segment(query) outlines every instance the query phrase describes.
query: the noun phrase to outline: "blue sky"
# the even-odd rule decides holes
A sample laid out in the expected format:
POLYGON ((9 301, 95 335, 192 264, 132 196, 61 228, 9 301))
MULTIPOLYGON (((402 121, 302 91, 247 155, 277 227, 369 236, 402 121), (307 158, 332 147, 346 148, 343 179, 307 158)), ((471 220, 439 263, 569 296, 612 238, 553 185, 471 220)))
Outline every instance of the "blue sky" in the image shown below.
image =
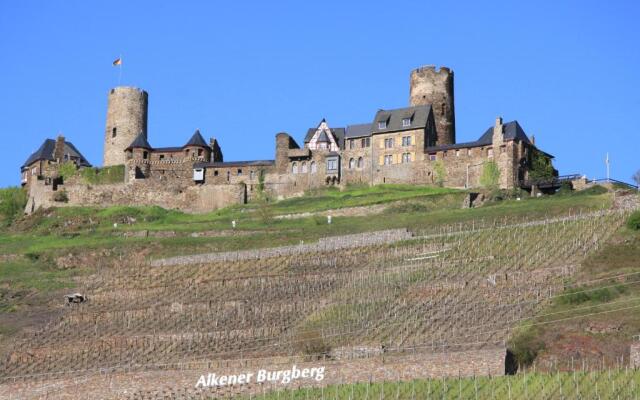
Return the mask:
POLYGON ((227 160, 273 159, 275 134, 284 130, 300 141, 307 129, 326 117, 331 127, 371 121, 377 109, 407 106, 409 70, 425 64, 446 65, 454 70, 457 141, 476 140, 499 114, 509 121, 516 118, 542 149, 555 155, 560 174, 582 173, 592 177, 605 177, 604 154, 610 152, 612 176, 627 181, 640 166, 637 117, 640 106, 640 2, 552 1, 526 2, 366 1, 277 2, 151 1, 1 1, 0 5, 0 132, 4 156, 0 157, 0 186, 19 184, 19 165, 47 138, 62 132, 95 165, 101 165, 107 93, 118 81, 118 70, 110 64, 121 54, 123 58, 122 84, 141 87, 149 92, 149 141, 155 146, 182 145, 198 127, 206 138, 217 137, 227 160))

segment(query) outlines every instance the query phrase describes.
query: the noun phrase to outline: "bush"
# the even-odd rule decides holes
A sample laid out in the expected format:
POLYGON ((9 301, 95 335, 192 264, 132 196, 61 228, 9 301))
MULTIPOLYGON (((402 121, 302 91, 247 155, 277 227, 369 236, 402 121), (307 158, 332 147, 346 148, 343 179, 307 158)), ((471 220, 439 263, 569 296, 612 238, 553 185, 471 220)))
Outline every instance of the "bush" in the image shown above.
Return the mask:
POLYGON ((23 213, 27 203, 27 193, 23 188, 15 187, 8 187, 10 188, 0 189, 0 225, 8 226, 18 217, 23 213))
POLYGON ((316 329, 304 330, 297 335, 296 342, 296 347, 299 352, 309 356, 318 356, 329 354, 331 348, 324 340, 320 331, 316 329))
POLYGON ((485 188, 492 191, 496 191, 499 187, 500 170, 497 165, 494 161, 489 161, 484 163, 483 168, 482 174, 480 178, 480 184, 485 188))
POLYGON ((428 207, 424 204, 413 202, 397 204, 387 207, 383 212, 391 214, 402 213, 423 213, 429 211, 428 207))
POLYGON ((629 229, 638 231, 639 229, 640 231, 640 211, 634 211, 628 219, 626 224, 629 229))
POLYGON ((538 331, 529 327, 524 327, 515 331, 514 335, 509 342, 509 347, 518 365, 523 366, 531 365, 537 356, 545 347, 545 343, 540 337, 538 331))
POLYGON ((68 194, 63 190, 56 192, 53 197, 53 200, 56 202, 63 202, 65 203, 69 201, 68 194))
POLYGON ((440 187, 443 187, 446 179, 446 170, 442 161, 436 161, 435 165, 434 166, 434 172, 436 180, 436 184, 440 187))
POLYGON ((125 169, 124 165, 115 165, 115 166, 96 168, 83 168, 80 172, 80 174, 86 183, 98 185, 103 184, 120 183, 124 182, 125 169))

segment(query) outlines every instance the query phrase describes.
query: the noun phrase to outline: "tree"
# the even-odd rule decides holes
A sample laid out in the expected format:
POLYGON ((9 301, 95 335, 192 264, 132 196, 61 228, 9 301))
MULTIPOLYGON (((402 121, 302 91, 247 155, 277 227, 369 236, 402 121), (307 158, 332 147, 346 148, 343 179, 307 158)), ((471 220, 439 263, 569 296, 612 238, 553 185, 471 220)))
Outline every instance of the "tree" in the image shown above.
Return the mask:
POLYGON ((441 187, 444 186, 444 183, 446 179, 446 170, 442 161, 437 161, 434 166, 434 172, 436 180, 437 185, 441 187))
POLYGON ((17 217, 23 213, 27 202, 27 193, 23 188, 13 187, 2 189, 0 189, 0 226, 5 225, 10 225, 17 217))
POLYGON ((489 190, 494 191, 498 189, 499 187, 500 171, 495 161, 488 161, 483 164, 483 170, 480 179, 480 184, 485 188, 489 190))
POLYGON ((636 184, 638 186, 638 190, 640 190, 640 170, 639 170, 635 172, 635 173, 632 177, 633 180, 636 184))
POLYGON ((536 149, 532 149, 531 158, 531 162, 529 172, 529 178, 533 181, 543 181, 548 180, 554 178, 556 172, 551 162, 550 158, 546 156, 541 152, 536 149))

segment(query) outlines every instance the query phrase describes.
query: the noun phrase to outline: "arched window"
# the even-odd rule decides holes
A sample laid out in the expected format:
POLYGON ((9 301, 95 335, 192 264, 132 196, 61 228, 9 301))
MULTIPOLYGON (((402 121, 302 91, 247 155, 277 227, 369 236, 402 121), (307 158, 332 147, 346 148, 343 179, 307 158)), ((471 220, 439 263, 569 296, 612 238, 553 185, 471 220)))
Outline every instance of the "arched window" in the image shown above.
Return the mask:
POLYGON ((292 172, 293 174, 297 174, 298 172, 298 166, 296 162, 295 161, 292 165, 292 172))
POLYGON ((310 165, 310 169, 312 174, 315 174, 317 172, 317 168, 316 163, 315 161, 312 161, 310 165))
POLYGON ((357 163, 357 168, 363 168, 363 157, 359 157, 357 163))
POLYGON ((307 164, 306 162, 302 162, 301 167, 301 173, 307 173, 307 164))
POLYGON ((352 157, 349 161, 349 169, 354 169, 355 167, 355 159, 353 158, 352 157))

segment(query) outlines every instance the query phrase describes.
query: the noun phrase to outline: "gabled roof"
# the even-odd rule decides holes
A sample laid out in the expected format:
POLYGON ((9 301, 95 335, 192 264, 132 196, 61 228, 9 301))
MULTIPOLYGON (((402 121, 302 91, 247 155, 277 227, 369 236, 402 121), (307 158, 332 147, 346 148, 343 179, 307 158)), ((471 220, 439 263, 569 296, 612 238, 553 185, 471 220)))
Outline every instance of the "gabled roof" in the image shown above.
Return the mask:
POLYGON ((134 140, 125 150, 129 150, 134 148, 153 149, 149 143, 148 143, 147 139, 141 131, 136 138, 134 140))
POLYGON ((372 128, 371 130, 372 124, 370 123, 364 123, 366 124, 361 124, 347 125, 345 133, 345 138, 349 138, 364 137, 371 136, 372 128))
MULTIPOLYGON (((22 166, 22 168, 29 166, 35 162, 43 160, 54 161, 55 140, 46 138, 42 145, 33 153, 29 156, 22 166)), ((70 158, 74 158, 78 159, 78 166, 91 167, 91 165, 88 161, 71 142, 65 140, 64 155, 70 158)))
MULTIPOLYGON (((493 126, 491 126, 482 134, 478 140, 469 142, 436 146, 427 148, 427 151, 431 151, 448 150, 475 147, 488 146, 493 144, 493 126)), ((532 145, 532 143, 522 128, 516 120, 503 124, 504 140, 518 140, 530 145, 532 145)), ((551 158, 555 158, 552 155, 541 151, 542 153, 551 158)))
POLYGON ((199 130, 197 129, 189 140, 184 146, 185 147, 191 146, 204 147, 209 147, 205 140, 202 136, 199 130))
POLYGON ((379 110, 376 114, 374 121, 371 127, 372 134, 399 131, 411 130, 425 128, 431 111, 431 105, 422 105, 418 106, 389 110, 379 110), (403 126, 402 120, 408 118, 410 119, 410 126, 403 126), (379 128, 379 122, 386 122, 386 128, 379 128))
MULTIPOLYGON (((339 147, 342 148, 344 147, 345 128, 329 128, 334 137, 339 147)), ((317 131, 317 128, 309 128, 305 137, 304 142, 308 143, 317 131)))

